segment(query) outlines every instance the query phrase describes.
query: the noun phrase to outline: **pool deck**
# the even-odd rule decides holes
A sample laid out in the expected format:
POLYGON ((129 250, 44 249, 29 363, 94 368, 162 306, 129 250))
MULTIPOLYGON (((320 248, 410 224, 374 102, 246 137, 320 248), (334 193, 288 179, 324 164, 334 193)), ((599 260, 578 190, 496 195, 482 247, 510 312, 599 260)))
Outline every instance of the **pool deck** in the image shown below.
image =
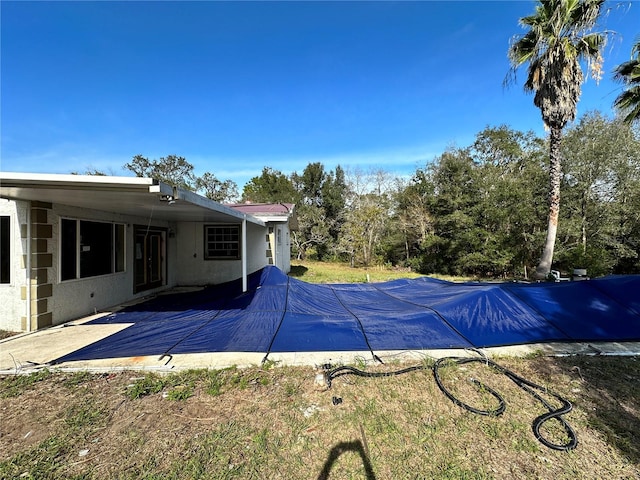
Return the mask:
MULTIPOLYGON (((265 358, 264 352, 219 352, 146 356, 97 359, 51 364, 55 360, 127 328, 132 324, 111 324, 87 323, 112 312, 104 312, 35 332, 19 334, 0 340, 0 374, 25 374, 44 368, 65 371, 97 371, 137 370, 170 371, 199 368, 225 368, 233 365, 243 367, 261 364, 265 358)), ((487 348, 481 350, 490 357, 507 355, 520 356, 539 354, 554 356, 561 355, 617 355, 621 356, 640 355, 640 342, 554 343, 519 345, 487 348)), ((323 352, 271 352, 267 359, 278 364, 318 366, 325 363, 346 364, 374 361, 370 351, 327 351, 323 352)), ((439 358, 447 356, 467 356, 476 354, 459 348, 433 350, 375 351, 376 355, 386 363, 393 361, 415 362, 430 358, 439 358)))

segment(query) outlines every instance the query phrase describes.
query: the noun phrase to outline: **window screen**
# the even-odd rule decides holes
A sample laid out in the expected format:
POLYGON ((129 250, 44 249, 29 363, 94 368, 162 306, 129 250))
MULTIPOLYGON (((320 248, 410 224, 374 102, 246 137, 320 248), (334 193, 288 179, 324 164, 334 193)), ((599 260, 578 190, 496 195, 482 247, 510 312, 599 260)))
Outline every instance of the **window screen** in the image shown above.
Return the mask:
POLYGON ((204 244, 205 248, 205 259, 240 259, 240 225, 205 225, 205 240, 204 244))

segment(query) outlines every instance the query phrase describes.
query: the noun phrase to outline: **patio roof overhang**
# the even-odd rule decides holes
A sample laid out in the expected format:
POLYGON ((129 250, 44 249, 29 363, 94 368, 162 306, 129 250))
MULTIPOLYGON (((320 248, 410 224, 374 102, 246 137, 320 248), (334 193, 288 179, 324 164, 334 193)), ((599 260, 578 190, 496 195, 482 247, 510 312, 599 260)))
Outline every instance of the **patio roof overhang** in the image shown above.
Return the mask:
POLYGON ((262 226, 266 225, 262 220, 191 192, 150 178, 50 174, 32 173, 0 172, 0 198, 46 202, 134 216, 152 217, 159 220, 172 221, 213 222, 240 223, 244 220, 262 226))

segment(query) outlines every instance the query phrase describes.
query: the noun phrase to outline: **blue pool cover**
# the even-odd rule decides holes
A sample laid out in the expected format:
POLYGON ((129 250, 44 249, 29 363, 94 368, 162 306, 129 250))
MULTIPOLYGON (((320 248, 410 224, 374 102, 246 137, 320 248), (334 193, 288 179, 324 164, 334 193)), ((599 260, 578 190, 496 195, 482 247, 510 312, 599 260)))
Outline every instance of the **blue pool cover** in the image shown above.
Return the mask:
POLYGON ((454 283, 426 277, 375 284, 310 284, 287 276, 275 267, 267 267, 249 276, 248 292, 242 293, 240 281, 209 287, 197 292, 164 295, 92 321, 87 324, 124 323, 131 325, 119 332, 55 360, 54 363, 107 358, 213 352, 282 352, 361 351, 409 350, 487 347, 548 342, 607 342, 640 341, 640 276, 612 276, 586 281, 554 283, 454 283))

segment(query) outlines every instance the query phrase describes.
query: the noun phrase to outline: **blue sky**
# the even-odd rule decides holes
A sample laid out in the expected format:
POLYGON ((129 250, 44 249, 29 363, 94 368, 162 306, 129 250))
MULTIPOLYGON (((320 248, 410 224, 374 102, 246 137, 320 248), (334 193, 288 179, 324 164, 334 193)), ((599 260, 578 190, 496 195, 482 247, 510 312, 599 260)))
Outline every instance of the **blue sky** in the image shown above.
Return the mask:
MULTIPOLYGON (((94 168, 116 175, 131 175, 121 167, 137 154, 156 159, 171 154, 183 156, 195 166, 196 173, 213 172, 220 180, 232 179, 241 187, 266 166, 288 173, 302 170, 310 162, 321 161, 328 170, 339 164, 348 169, 383 169, 398 175, 410 174, 452 145, 467 146, 484 127, 506 124, 512 128, 544 135, 539 112, 522 88, 526 70, 519 72, 517 83, 505 89, 502 82, 510 69, 506 54, 511 36, 524 32, 517 19, 535 11, 533 1, 302 2, 1 2, 1 171, 67 173, 94 168)), ((608 3, 611 10, 599 28, 615 31, 605 50, 604 77, 598 86, 591 78, 584 86, 578 114, 595 109, 611 115, 611 104, 622 88, 611 80, 612 68, 629 59, 632 41, 640 34, 640 2, 608 3)))

